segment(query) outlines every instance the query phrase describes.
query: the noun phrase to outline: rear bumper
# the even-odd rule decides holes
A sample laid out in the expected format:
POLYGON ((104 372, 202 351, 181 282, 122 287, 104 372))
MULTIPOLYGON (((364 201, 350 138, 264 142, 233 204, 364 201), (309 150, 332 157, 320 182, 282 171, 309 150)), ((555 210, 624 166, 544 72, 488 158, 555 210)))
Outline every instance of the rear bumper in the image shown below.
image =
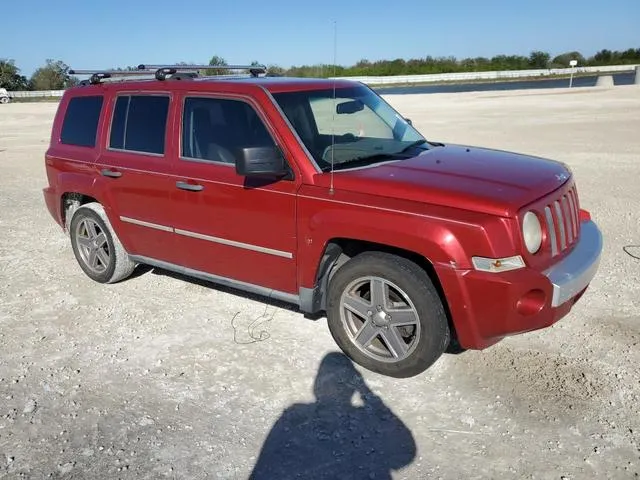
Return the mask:
POLYGON ((64 228, 63 222, 61 216, 60 201, 58 196, 55 190, 51 187, 43 188, 43 193, 45 204, 50 214, 56 222, 63 228, 64 228))
POLYGON ((474 270, 456 270, 442 266, 436 268, 446 295, 460 346, 469 349, 483 349, 509 336, 548 327, 567 315, 585 291, 598 270, 603 244, 601 232, 593 220, 582 222, 580 239, 570 254, 547 270, 542 272, 528 268, 497 274, 487 273, 474 270))

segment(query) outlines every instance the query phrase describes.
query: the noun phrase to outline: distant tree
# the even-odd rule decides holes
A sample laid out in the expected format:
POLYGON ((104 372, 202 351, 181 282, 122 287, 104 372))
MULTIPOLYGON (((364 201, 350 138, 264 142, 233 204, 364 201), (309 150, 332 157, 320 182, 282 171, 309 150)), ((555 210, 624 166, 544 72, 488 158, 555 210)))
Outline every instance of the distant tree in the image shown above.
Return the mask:
POLYGON ((421 70, 423 63, 421 59, 411 59, 407 61, 406 60, 404 70, 407 75, 415 74, 419 74, 421 70))
MULTIPOLYGON (((214 55, 209 62, 209 65, 221 67, 222 66, 227 66, 228 64, 224 58, 216 55, 214 55)), ((230 72, 230 70, 222 68, 218 68, 214 69, 206 69, 204 73, 206 75, 228 75, 230 72)))
POLYGON ((361 69, 365 70, 371 68, 372 64, 368 59, 361 59, 355 64, 354 68, 361 69))
POLYGON ((19 73, 20 69, 15 64, 14 59, 0 59, 0 87, 10 91, 25 90, 31 90, 31 85, 27 78, 19 73))
POLYGON ((613 51, 606 49, 601 50, 592 57, 587 60, 587 63, 591 65, 602 65, 625 64, 633 64, 640 63, 640 48, 636 49, 631 48, 624 51, 613 51))
POLYGON ((620 52, 619 56, 618 56, 623 63, 629 62, 633 62, 633 63, 637 62, 640 58, 640 49, 635 50, 631 48, 624 51, 620 52))
POLYGON ((459 71, 485 71, 492 70, 493 67, 490 59, 483 57, 476 57, 474 58, 465 58, 459 62, 459 71))
POLYGON ((550 66, 554 68, 566 68, 570 66, 570 60, 577 60, 579 66, 581 65, 583 66, 587 63, 584 57, 579 51, 572 51, 570 52, 566 52, 555 57, 553 59, 550 66))
POLYGON ((526 57, 522 56, 512 55, 499 55, 492 57, 490 64, 491 64, 491 70, 522 70, 532 68, 529 61, 530 59, 526 57))
POLYGON ((69 66, 59 60, 55 61, 51 59, 46 59, 46 65, 37 69, 33 74, 31 78, 31 82, 35 90, 60 90, 74 85, 78 83, 78 79, 69 75, 69 66))
POLYGON ((550 54, 540 51, 533 51, 529 56, 528 63, 530 68, 537 69, 544 69, 548 68, 550 60, 550 54))
POLYGON ((267 74, 273 76, 283 76, 287 73, 285 69, 277 65, 273 64, 267 66, 267 74))
POLYGON ((611 64, 614 57, 613 52, 607 49, 603 49, 595 54, 593 58, 597 64, 602 65, 606 65, 611 64))
MULTIPOLYGON (((590 58, 585 58, 581 53, 576 51, 563 53, 553 58, 547 52, 534 50, 528 56, 500 54, 490 58, 481 57, 458 59, 452 56, 444 57, 434 57, 429 55, 422 58, 383 60, 372 61, 365 58, 361 59, 351 66, 333 65, 329 64, 297 65, 284 69, 276 65, 269 65, 269 73, 273 75, 283 75, 297 77, 321 77, 344 76, 385 76, 419 74, 432 74, 454 72, 518 70, 556 68, 567 66, 572 59, 578 60, 579 65, 640 64, 640 48, 631 48, 623 51, 602 50, 590 58)), ((227 65, 221 57, 213 57, 211 64, 227 65)))

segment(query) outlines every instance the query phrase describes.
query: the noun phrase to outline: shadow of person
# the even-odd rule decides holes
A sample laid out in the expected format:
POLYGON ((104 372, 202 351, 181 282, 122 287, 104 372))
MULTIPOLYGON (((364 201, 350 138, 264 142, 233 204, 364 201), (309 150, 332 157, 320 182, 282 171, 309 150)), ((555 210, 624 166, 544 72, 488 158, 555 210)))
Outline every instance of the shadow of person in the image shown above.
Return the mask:
POLYGON ((343 353, 333 352, 326 355, 320 365, 314 384, 315 403, 295 404, 286 409, 274 425, 266 439, 255 466, 249 478, 253 480, 272 479, 379 479, 391 479, 391 471, 409 465, 415 457, 416 445, 412 434, 399 418, 369 389, 351 361, 343 353))

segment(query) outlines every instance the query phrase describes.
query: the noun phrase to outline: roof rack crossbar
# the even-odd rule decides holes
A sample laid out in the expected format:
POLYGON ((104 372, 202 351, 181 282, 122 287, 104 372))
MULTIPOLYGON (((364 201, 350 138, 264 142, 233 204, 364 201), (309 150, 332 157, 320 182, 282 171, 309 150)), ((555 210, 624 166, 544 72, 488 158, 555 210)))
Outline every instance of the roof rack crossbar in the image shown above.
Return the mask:
MULTIPOLYGON (((87 83, 94 84, 98 84, 103 80, 115 77, 154 75, 157 80, 165 80, 168 75, 173 75, 179 72, 189 72, 201 70, 248 70, 251 76, 256 77, 260 74, 268 72, 266 66, 262 65, 172 65, 139 64, 135 70, 77 70, 73 69, 69 70, 69 75, 91 75, 87 83)), ((83 80, 82 84, 87 84, 83 80)), ((180 78, 187 78, 183 76, 180 78)))
POLYGON ((137 66, 139 70, 156 70, 156 72, 162 71, 165 73, 175 73, 178 71, 207 70, 248 70, 252 76, 256 77, 261 73, 267 73, 267 67, 263 65, 181 65, 141 64, 137 66))
POLYGON ((88 83, 93 84, 101 83, 102 80, 117 77, 126 77, 131 76, 142 77, 145 75, 152 75, 156 72, 141 70, 84 70, 70 69, 68 73, 71 75, 89 75, 88 83))
POLYGON ((108 74, 112 76, 142 75, 146 73, 151 74, 155 72, 148 70, 149 71, 141 70, 106 70, 102 69, 92 70, 81 70, 71 69, 67 72, 71 75, 81 75, 104 74, 108 74))
POLYGON ((262 70, 266 71, 266 66, 262 65, 208 65, 202 64, 198 65, 180 64, 144 64, 144 63, 137 66, 138 70, 156 70, 162 68, 167 68, 179 70, 208 70, 212 69, 231 70, 262 70))

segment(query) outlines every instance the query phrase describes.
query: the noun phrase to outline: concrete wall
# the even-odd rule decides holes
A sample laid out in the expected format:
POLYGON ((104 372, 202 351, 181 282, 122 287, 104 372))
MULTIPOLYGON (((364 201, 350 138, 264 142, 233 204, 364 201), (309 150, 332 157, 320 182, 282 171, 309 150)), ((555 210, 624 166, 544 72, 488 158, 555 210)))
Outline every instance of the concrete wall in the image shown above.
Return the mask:
POLYGON ((426 83, 431 82, 454 81, 494 80, 535 77, 543 77, 553 75, 568 75, 573 71, 574 74, 579 73, 609 73, 633 71, 636 65, 620 65, 618 66, 580 67, 573 69, 569 68, 563 69, 546 69, 503 71, 471 72, 397 76, 373 76, 351 77, 336 77, 359 81, 369 85, 426 83))
MULTIPOLYGON (((400 84, 426 83, 431 82, 456 81, 495 80, 534 77, 543 77, 551 75, 570 74, 573 69, 574 73, 609 73, 633 71, 638 65, 618 65, 616 66, 582 67, 561 69, 549 69, 504 71, 470 72, 435 74, 391 76, 338 77, 362 82, 369 85, 400 84)), ((48 91, 19 91, 9 92, 9 96, 18 98, 31 97, 61 97, 65 90, 50 90, 48 91)))
POLYGON ((18 98, 23 98, 27 97, 29 98, 52 97, 61 97, 65 90, 46 90, 44 91, 14 91, 8 92, 11 97, 18 98))

